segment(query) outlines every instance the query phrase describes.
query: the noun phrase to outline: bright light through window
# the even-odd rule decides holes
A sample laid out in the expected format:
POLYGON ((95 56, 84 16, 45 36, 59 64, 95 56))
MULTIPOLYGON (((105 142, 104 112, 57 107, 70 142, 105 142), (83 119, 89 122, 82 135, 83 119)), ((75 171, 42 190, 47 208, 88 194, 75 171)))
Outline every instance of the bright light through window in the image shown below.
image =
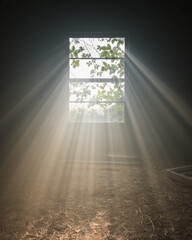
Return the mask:
POLYGON ((124 96, 125 88, 124 84, 125 72, 124 62, 125 46, 125 38, 69 38, 69 99, 70 121, 73 122, 104 122, 102 123, 111 122, 111 123, 118 122, 124 122, 124 96))

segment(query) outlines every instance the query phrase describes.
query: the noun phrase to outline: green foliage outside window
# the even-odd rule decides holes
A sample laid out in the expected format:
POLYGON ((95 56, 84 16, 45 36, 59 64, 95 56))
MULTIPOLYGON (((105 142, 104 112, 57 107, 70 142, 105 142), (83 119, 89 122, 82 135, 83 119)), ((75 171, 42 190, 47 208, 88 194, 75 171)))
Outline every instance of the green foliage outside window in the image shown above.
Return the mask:
MULTIPOLYGON (((124 118, 124 104, 122 104, 124 97, 124 83, 122 80, 124 77, 124 38, 92 38, 88 39, 84 38, 74 38, 70 40, 70 51, 69 55, 70 59, 70 66, 71 70, 80 68, 82 64, 86 64, 89 72, 90 78, 99 78, 98 82, 93 83, 89 82, 70 82, 69 88, 70 96, 70 101, 87 102, 86 107, 86 111, 89 115, 94 114, 94 116, 101 114, 106 115, 109 122, 123 122, 124 118), (109 82, 102 82, 102 78, 108 78, 109 82), (81 62, 83 58, 84 63, 81 62), (110 80, 111 79, 114 81, 110 82, 110 80)), ((82 113, 82 108, 80 107, 77 108, 73 107, 71 116, 75 116, 82 113)))

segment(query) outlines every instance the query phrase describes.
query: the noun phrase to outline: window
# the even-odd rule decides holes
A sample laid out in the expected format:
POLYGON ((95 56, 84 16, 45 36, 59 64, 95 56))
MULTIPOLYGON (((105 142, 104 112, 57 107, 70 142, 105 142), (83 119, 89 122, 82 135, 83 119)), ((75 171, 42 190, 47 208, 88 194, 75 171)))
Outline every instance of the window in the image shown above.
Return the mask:
POLYGON ((108 38, 110 37, 98 38, 69 38, 69 104, 70 122, 83 122, 120 123, 124 122, 125 96, 125 38, 120 37, 108 38))

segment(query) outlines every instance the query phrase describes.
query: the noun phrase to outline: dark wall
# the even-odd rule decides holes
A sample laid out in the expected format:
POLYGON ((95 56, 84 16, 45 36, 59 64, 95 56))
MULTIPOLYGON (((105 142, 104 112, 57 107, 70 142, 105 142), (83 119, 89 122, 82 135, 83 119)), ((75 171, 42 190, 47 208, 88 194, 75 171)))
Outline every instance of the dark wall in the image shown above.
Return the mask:
POLYGON ((29 1, 6 1, 1 7, 1 71, 4 77, 3 86, 7 84, 8 79, 15 75, 24 74, 34 67, 39 65, 41 58, 48 58, 49 52, 54 51, 57 45, 62 47, 62 42, 66 31, 127 31, 130 45, 132 50, 136 54, 167 81, 173 82, 177 90, 181 90, 180 87, 185 91, 184 97, 188 98, 190 94, 188 85, 191 79, 191 35, 191 12, 192 8, 189 1, 128 1, 126 5, 123 3, 118 5, 117 3, 101 2, 94 3, 72 2, 54 1, 33 0, 29 1))
POLYGON ((191 104, 191 62, 192 50, 191 45, 192 41, 191 36, 192 9, 190 1, 143 1, 139 0, 135 1, 127 1, 126 3, 108 2, 91 2, 86 4, 81 1, 77 3, 71 1, 66 4, 65 1, 58 1, 33 0, 29 1, 5 1, 1 6, 1 22, 0 29, 1 33, 0 48, 1 53, 0 60, 0 70, 1 78, 0 89, 1 137, 1 147, 3 154, 17 141, 18 137, 16 133, 19 128, 23 128, 22 122, 29 123, 34 116, 35 112, 43 105, 57 85, 57 80, 65 67, 65 32, 70 31, 89 32, 126 31, 129 43, 129 50, 148 67, 167 85, 175 92, 189 105, 191 104))

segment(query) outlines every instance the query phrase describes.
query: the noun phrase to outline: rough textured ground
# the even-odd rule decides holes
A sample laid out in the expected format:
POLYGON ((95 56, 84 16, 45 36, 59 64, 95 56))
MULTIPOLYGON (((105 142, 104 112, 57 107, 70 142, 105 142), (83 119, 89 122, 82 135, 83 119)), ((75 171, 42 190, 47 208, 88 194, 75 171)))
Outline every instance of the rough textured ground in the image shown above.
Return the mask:
POLYGON ((5 171, 1 176, 0 215, 0 240, 29 239, 51 239, 66 239, 70 240, 77 239, 120 240, 124 239, 135 240, 147 240, 151 239, 158 240, 192 240, 192 189, 184 184, 178 183, 167 178, 165 174, 165 169, 154 167, 146 167, 142 165, 129 166, 131 165, 90 164, 74 164, 69 163, 55 167, 50 167, 46 166, 38 171, 35 168, 28 172, 22 171, 14 175, 5 171))

